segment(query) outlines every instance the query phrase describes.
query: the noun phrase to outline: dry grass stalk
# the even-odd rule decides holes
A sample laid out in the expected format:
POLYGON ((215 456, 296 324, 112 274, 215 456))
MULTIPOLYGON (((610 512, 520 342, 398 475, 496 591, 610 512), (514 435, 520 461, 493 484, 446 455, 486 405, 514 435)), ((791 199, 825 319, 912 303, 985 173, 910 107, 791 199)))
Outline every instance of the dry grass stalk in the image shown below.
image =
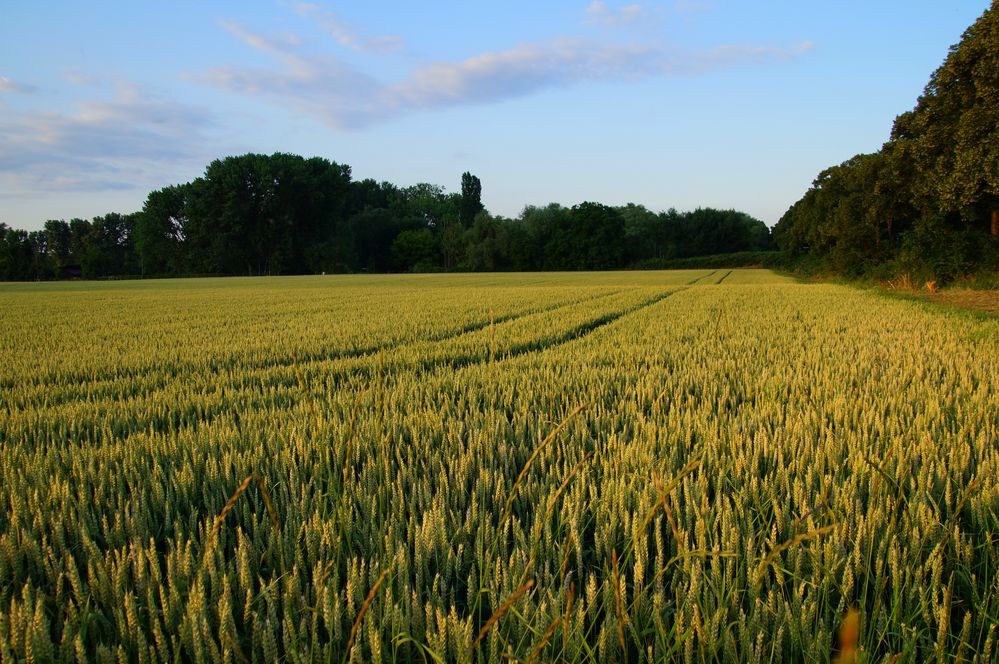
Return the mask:
POLYGON ((613 578, 614 588, 615 606, 617 621, 618 638, 622 651, 624 657, 627 658, 624 636, 624 626, 627 621, 627 615, 624 610, 622 603, 620 584, 620 577, 616 550, 612 550, 612 556, 613 578))
POLYGON ((669 387, 667 387, 662 390, 656 398, 653 403, 653 408, 657 406, 664 397, 665 397, 669 390, 669 387))
POLYGON ((904 273, 896 278, 887 282, 888 287, 892 290, 899 291, 915 291, 916 287, 911 275, 908 273, 904 273))
POLYGON ((527 660, 528 664, 534 663, 543 648, 545 647, 557 628, 562 622, 562 616, 557 616, 544 633, 541 640, 532 651, 527 660))
POLYGON ((234 507, 238 499, 246 490, 252 482, 256 481, 264 499, 272 525, 276 533, 280 535, 280 524, 278 520, 277 514, 268 492, 261 477, 255 473, 251 473, 244 480, 227 502, 218 516, 211 532, 211 538, 214 539, 218 534, 226 516, 234 507))
POLYGON ((516 601, 535 585, 533 579, 523 584, 515 590, 493 614, 489 618, 469 648, 467 654, 469 658, 486 635, 491 627, 503 616, 516 601))
POLYGON ((280 543, 281 537, 281 529, 276 510, 262 478, 256 473, 251 473, 244 480, 227 502, 216 519, 209 537, 208 543, 205 548, 202 570, 207 562, 212 543, 214 543, 220 530, 225 518, 234 507, 238 499, 248 488, 251 483, 256 482, 261 492, 267 508, 270 521, 278 541, 282 568, 284 564, 284 550, 280 543))
MULTIPOLYGON (((546 521, 550 518, 556 502, 581 467, 589 458, 592 455, 588 452, 581 461, 576 464, 573 469, 550 500, 544 519, 538 519, 535 523, 533 538, 536 540, 540 537, 540 531, 546 521)), ((537 554, 537 548, 532 548, 531 555, 517 584, 524 582, 533 564, 537 554)), ((570 548, 567 547, 562 566, 562 580, 564 584, 566 565, 567 565, 570 548)), ((569 541, 572 542, 572 536, 570 532, 569 541)))
POLYGON ((571 532, 566 542, 565 552, 564 554, 560 571, 562 585, 564 585, 568 567, 570 554, 573 548, 573 537, 571 532))
POLYGON ((548 505, 545 518, 550 518, 556 502, 582 467, 591 457, 593 453, 587 452, 580 461, 576 464, 551 498, 548 505))
POLYGON ((527 461, 522 469, 510 491, 501 517, 497 529, 497 538, 499 538, 504 523, 509 514, 513 501, 516 497, 517 491, 533 462, 544 448, 553 441, 556 437, 568 424, 571 419, 585 408, 587 404, 581 404, 572 410, 538 446, 527 461))
POLYGON ((216 518, 215 523, 211 532, 211 540, 217 537, 226 516, 234 507, 239 497, 248 487, 255 477, 255 474, 250 473, 245 479, 226 503, 220 513, 216 518))
POLYGON ((574 602, 574 596, 575 584, 571 583, 567 593, 567 600, 565 612, 563 618, 563 642, 568 644, 569 632, 569 628, 571 613, 574 602))
POLYGON ((317 589, 321 588, 332 572, 335 566, 335 561, 329 561, 325 566, 321 575, 315 585, 317 589))
POLYGON ((262 479, 259 475, 255 475, 258 486, 261 492, 267 508, 271 522, 276 534, 280 537, 281 529, 276 510, 270 496, 262 479))
POLYGON ((665 505, 667 499, 670 493, 677 487, 684 477, 690 473, 700 465, 702 459, 698 458, 685 465, 681 470, 670 482, 666 487, 661 487, 661 483, 656 476, 652 478, 660 494, 660 497, 650 510, 643 521, 639 530, 644 531, 652 520, 656 511, 658 510, 660 506, 665 505))
POLYGON ((312 399, 308 398, 306 382, 300 367, 296 359, 294 364, 294 368, 299 389, 305 396, 307 405, 314 422, 314 425, 317 431, 320 429, 321 423, 321 419, 319 414, 312 399))
POLYGON ((677 525, 667 500, 663 504, 663 508, 672 533, 677 546, 677 550, 678 554, 683 553, 684 546, 679 534, 677 525))
POLYGON ((797 535, 774 548, 770 552, 759 565, 756 571, 756 585, 759 586, 766 568, 785 550, 802 542, 825 535, 834 530, 836 525, 830 525, 815 529, 806 533, 797 535))
POLYGON ((736 553, 728 551, 693 550, 679 553, 668 561, 653 579, 653 583, 657 583, 670 567, 680 561, 690 558, 733 558, 738 557, 736 553))
POLYGON ((366 613, 374 599, 377 592, 390 570, 390 568, 386 568, 381 574, 378 579, 369 592, 363 603, 350 631, 346 651, 346 656, 349 662, 351 649, 358 630, 366 613))

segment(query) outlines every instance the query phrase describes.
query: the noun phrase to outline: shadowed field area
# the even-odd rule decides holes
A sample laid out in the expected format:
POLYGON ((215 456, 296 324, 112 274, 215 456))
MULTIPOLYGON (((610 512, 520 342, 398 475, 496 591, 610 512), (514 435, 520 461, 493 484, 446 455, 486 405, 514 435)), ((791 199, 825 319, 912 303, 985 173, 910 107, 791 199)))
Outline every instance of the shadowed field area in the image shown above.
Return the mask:
POLYGON ((986 290, 954 289, 934 294, 928 298, 932 301, 939 302, 957 307, 988 312, 999 315, 999 290, 986 290))

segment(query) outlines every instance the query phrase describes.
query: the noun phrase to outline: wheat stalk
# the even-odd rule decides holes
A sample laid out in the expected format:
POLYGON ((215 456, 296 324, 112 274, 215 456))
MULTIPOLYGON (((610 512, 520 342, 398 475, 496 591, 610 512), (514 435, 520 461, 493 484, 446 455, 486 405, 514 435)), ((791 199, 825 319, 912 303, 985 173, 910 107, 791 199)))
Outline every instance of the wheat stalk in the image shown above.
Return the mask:
POLYGON ((344 463, 342 472, 343 480, 343 486, 346 487, 350 458, 350 445, 354 434, 357 417, 361 400, 365 392, 366 388, 362 386, 360 390, 356 395, 354 404, 351 412, 351 416, 348 428, 348 433, 344 445, 344 463))

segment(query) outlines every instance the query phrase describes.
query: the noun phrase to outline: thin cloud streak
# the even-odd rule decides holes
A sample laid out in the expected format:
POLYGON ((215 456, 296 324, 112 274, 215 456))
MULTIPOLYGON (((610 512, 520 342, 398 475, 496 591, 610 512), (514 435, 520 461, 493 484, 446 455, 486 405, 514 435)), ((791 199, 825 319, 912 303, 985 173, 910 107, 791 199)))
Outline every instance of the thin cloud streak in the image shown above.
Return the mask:
POLYGON ((354 51, 384 55, 400 51, 404 46, 403 40, 396 36, 365 36, 349 24, 339 18, 333 13, 314 3, 299 2, 294 5, 295 12, 301 16, 313 20, 321 29, 334 38, 339 44, 354 51))
POLYGON ((164 163, 197 163, 206 158, 200 147, 206 131, 215 124, 209 113, 201 109, 156 98, 131 85, 119 84, 117 95, 112 101, 85 101, 77 103, 78 111, 73 114, 17 112, 0 115, 0 193, 31 191, 41 192, 115 190, 145 187, 160 180, 164 163))
POLYGON ((290 105, 293 109, 317 117, 334 127, 345 128, 360 126, 365 118, 375 118, 386 111, 378 105, 382 87, 377 81, 335 56, 319 57, 299 55, 294 52, 295 46, 266 38, 232 23, 221 23, 221 27, 248 46, 269 55, 284 66, 283 70, 229 67, 216 68, 193 78, 223 91, 261 97, 278 105, 290 105))
POLYGON ((455 105, 494 102, 527 95, 547 89, 570 85, 581 81, 639 76, 648 73, 656 54, 647 47, 635 46, 601 46, 581 40, 560 40, 549 45, 525 44, 503 51, 483 53, 458 63, 438 63, 419 68, 403 83, 385 88, 386 98, 397 109, 415 108, 430 109, 455 105))
POLYGON ((21 94, 33 94, 37 89, 33 86, 18 83, 5 76, 0 76, 0 93, 21 94))
POLYGON ((652 16, 651 12, 643 5, 636 3, 626 5, 616 10, 611 9, 604 0, 592 0, 585 12, 584 24, 610 28, 632 25, 649 20, 652 16))
POLYGON ((272 57, 282 67, 271 69, 227 67, 214 69, 198 77, 202 82, 225 91, 253 96, 309 114, 335 129, 356 129, 412 112, 498 102, 589 81, 610 80, 634 80, 658 76, 701 73, 719 68, 792 59, 812 48, 808 41, 789 48, 746 45, 728 45, 701 52, 676 52, 654 44, 608 44, 579 39, 560 39, 545 43, 526 43, 504 50, 487 52, 456 62, 437 62, 415 68, 404 81, 384 84, 336 56, 303 54, 295 44, 269 39, 229 22, 220 26, 248 46, 272 57))
POLYGON ((683 71, 687 73, 702 73, 726 67, 735 66, 742 64, 762 64, 773 61, 790 61, 805 54, 814 48, 814 43, 810 41, 805 41, 789 48, 746 45, 732 45, 722 46, 696 55, 678 66, 677 71, 683 71))

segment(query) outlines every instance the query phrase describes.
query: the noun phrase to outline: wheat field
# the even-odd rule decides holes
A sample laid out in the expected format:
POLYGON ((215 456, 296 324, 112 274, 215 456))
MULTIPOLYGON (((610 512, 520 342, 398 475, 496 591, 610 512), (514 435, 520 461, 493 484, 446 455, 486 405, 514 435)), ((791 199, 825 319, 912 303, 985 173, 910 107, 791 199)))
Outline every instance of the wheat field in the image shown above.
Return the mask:
POLYGON ((998 661, 999 598, 999 319, 884 297, 850 287, 799 283, 756 269, 571 274, 347 276, 1 285, 0 295, 0 662, 393 662, 998 661))

